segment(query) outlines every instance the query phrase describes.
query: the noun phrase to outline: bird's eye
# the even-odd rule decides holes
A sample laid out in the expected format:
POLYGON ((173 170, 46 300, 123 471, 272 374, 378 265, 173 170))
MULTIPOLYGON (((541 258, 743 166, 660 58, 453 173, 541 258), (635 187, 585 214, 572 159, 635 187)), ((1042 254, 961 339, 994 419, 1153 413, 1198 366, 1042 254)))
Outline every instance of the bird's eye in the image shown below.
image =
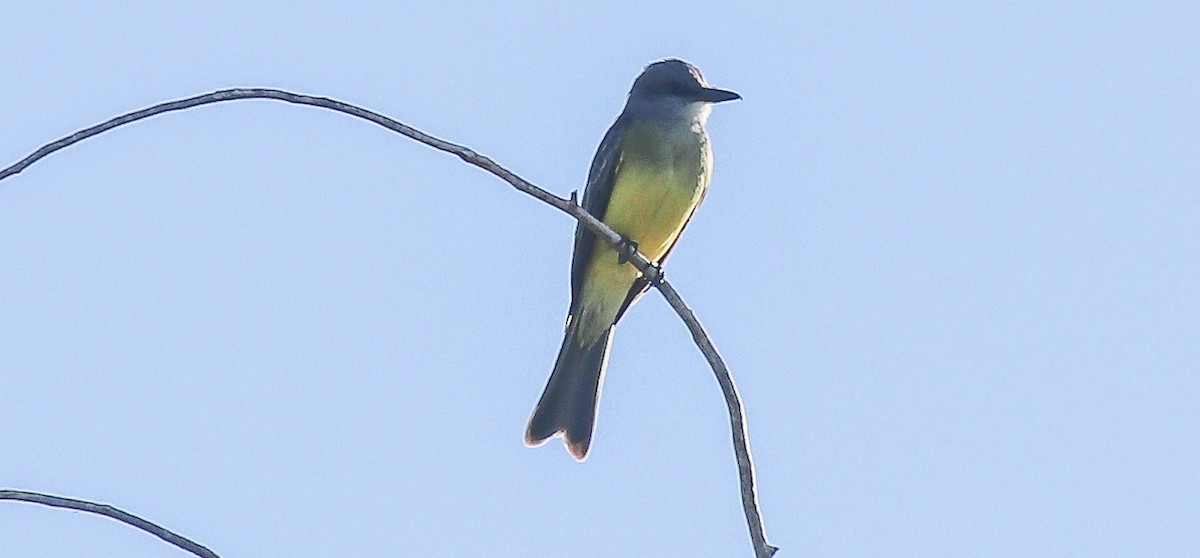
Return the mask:
POLYGON ((685 83, 678 81, 672 81, 664 84, 663 89, 665 93, 679 95, 685 93, 688 89, 685 83))

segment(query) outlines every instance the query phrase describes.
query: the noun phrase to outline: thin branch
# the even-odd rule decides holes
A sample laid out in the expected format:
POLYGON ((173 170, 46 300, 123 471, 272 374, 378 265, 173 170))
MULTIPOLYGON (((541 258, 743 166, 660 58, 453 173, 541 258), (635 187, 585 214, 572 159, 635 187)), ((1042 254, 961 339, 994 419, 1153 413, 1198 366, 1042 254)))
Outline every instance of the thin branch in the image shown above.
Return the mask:
POLYGON ((70 509, 104 516, 140 529, 201 558, 220 558, 217 554, 204 546, 156 524, 109 505, 33 492, 17 490, 0 490, 0 500, 11 500, 28 502, 52 507, 70 509))
POLYGON ((754 466, 749 445, 748 427, 744 417, 742 402, 730 372, 699 320, 674 288, 666 280, 657 285, 669 304, 674 308, 688 328, 696 344, 710 364, 723 393, 730 420, 734 449, 738 465, 742 504, 757 558, 769 558, 779 549, 766 541, 766 535, 758 500, 754 466))
POLYGON ((728 369, 696 316, 662 274, 661 270, 636 251, 631 251, 619 234, 583 209, 576 201, 574 195, 569 199, 560 198, 516 175, 491 159, 469 148, 433 136, 373 111, 332 99, 299 94, 268 88, 243 88, 222 90, 157 105, 116 117, 42 146, 27 157, 0 171, 0 181, 21 172, 34 163, 50 154, 76 143, 114 128, 160 114, 218 102, 249 99, 270 99, 332 110, 367 120, 433 148, 453 155, 500 178, 515 188, 576 218, 616 250, 628 252, 628 259, 661 292, 683 321, 710 365, 722 390, 729 415, 738 469, 743 506, 757 558, 770 558, 777 549, 767 542, 757 498, 753 463, 747 439, 747 429, 740 398, 728 369))

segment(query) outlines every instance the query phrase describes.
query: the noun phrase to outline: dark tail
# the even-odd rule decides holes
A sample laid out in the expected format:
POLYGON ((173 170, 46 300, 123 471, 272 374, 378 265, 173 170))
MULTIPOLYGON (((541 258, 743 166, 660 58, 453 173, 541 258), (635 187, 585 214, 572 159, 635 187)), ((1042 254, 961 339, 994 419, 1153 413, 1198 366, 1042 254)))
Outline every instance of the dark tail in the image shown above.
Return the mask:
POLYGON ((561 431, 568 450, 577 460, 582 461, 586 458, 590 446, 613 327, 606 329, 603 335, 589 343, 581 338, 573 326, 569 326, 552 374, 528 424, 525 436, 526 444, 532 446, 540 445, 561 431))

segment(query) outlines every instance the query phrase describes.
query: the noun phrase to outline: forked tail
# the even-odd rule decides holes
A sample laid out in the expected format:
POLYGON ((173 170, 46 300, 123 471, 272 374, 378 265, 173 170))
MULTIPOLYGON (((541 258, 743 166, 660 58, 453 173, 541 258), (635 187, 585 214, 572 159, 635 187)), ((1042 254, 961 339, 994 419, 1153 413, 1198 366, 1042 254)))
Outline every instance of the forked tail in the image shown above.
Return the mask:
POLYGON ((531 416, 525 435, 526 445, 539 446, 558 433, 562 433, 568 450, 577 460, 583 461, 588 454, 614 326, 610 326, 601 336, 590 343, 580 338, 575 327, 569 326, 553 370, 545 389, 531 416))

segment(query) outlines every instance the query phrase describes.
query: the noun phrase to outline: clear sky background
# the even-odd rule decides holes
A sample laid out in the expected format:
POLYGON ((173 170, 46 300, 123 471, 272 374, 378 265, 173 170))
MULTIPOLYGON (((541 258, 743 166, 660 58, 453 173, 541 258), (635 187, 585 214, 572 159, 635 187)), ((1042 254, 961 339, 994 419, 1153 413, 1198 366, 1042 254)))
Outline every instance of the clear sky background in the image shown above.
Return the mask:
MULTIPOLYGON (((1200 9, 1196 3, 999 2, 706 4, 702 2, 572 4, 249 2, 118 2, 86 8, 77 2, 6 0, 0 42, 0 161, 7 166, 52 139, 126 111, 223 87, 266 86, 340 98, 470 146, 559 195, 582 188, 590 157, 647 62, 674 55, 696 63, 714 85, 742 92, 744 101, 717 106, 709 127, 718 161, 711 191, 668 264, 668 276, 703 320, 734 372, 747 407, 768 533, 786 556, 1196 556, 1200 543, 1200 9)), ((197 539, 225 557, 562 556, 750 556, 724 407, 716 383, 682 324, 655 292, 625 317, 616 337, 591 458, 575 464, 557 443, 527 450, 521 434, 558 350, 567 303, 572 220, 457 160, 345 115, 267 100, 207 106, 127 126, 58 153, 0 186, 0 485, 112 503, 197 539)), ((174 548, 106 519, 17 503, 0 503, 0 554, 7 557, 176 556, 174 548)))

